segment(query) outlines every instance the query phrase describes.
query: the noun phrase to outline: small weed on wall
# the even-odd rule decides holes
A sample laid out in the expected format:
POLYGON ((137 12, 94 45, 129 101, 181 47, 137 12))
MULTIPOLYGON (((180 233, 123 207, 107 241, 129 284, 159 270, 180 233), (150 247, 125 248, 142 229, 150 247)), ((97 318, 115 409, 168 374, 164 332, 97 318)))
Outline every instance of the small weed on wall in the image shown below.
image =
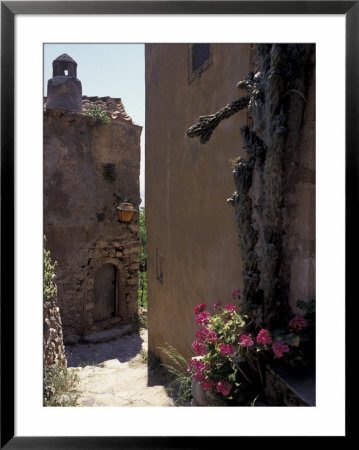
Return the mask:
POLYGON ((106 180, 110 182, 114 182, 116 180, 117 176, 115 166, 116 165, 112 163, 108 163, 103 165, 103 176, 106 180))
POLYGON ((94 107, 86 111, 85 110, 85 114, 89 115, 95 119, 96 119, 97 122, 102 124, 105 125, 109 125, 110 121, 110 119, 106 113, 106 112, 102 110, 99 106, 94 105, 94 107))

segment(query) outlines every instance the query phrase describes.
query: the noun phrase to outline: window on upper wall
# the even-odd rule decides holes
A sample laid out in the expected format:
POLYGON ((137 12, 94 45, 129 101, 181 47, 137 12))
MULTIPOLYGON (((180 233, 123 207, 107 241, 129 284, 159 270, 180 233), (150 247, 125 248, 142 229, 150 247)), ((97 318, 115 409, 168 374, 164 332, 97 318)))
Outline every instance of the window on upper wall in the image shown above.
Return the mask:
POLYGON ((212 51, 211 44, 189 44, 189 57, 188 66, 189 84, 196 79, 200 79, 203 72, 208 69, 212 63, 212 51))

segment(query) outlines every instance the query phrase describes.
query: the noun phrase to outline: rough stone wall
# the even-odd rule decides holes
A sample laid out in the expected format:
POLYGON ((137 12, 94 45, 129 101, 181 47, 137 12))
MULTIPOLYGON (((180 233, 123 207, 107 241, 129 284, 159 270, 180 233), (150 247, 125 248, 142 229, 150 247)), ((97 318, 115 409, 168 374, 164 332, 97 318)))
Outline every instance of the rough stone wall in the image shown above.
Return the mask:
POLYGON ((116 208, 121 198, 126 197, 138 208, 140 203, 139 188, 140 154, 140 136, 142 128, 130 123, 111 122, 107 127, 86 114, 59 110, 44 110, 44 233, 47 237, 47 244, 53 258, 58 263, 57 274, 58 300, 63 324, 64 336, 108 329, 120 323, 128 323, 132 321, 137 311, 137 287, 140 244, 138 218, 138 212, 129 224, 118 222, 116 208), (100 322, 95 322, 93 314, 95 306, 94 280, 97 270, 108 262, 116 266, 116 311, 114 316, 100 322))
MULTIPOLYGON (((282 232, 282 237, 279 279, 280 279, 280 288, 283 298, 277 298, 283 303, 289 315, 301 313, 296 306, 297 301, 309 301, 315 299, 316 295, 315 278, 315 54, 313 53, 309 72, 306 80, 307 86, 298 86, 298 91, 289 93, 300 102, 305 103, 302 117, 295 117, 296 112, 301 115, 301 108, 291 108, 295 112, 289 117, 288 130, 288 135, 281 163, 282 171, 281 207, 276 216, 272 217, 270 223, 274 222, 280 217, 282 232)), ((263 180, 263 172, 266 168, 257 163, 253 171, 251 188, 249 192, 249 197, 253 206, 252 225, 256 232, 255 253, 259 262, 258 266, 262 279, 258 287, 264 289, 265 280, 269 277, 264 266, 266 259, 265 250, 266 244, 265 229, 267 225, 264 220, 266 214, 263 210, 267 188, 263 180)), ((252 52, 252 71, 258 70, 257 51, 253 47, 252 52)))
POLYGON ((284 197, 285 208, 283 212, 285 233, 283 241, 283 256, 284 272, 290 273, 288 295, 289 305, 293 313, 300 313, 295 305, 298 300, 309 301, 316 298, 316 280, 315 276, 316 258, 316 201, 315 136, 315 72, 314 67, 309 77, 309 85, 307 93, 302 126, 298 146, 292 154, 287 157, 285 164, 288 168, 286 175, 284 197))
POLYGON ((43 354, 44 366, 51 368, 57 366, 64 368, 67 366, 67 362, 65 354, 65 350, 63 340, 63 334, 61 318, 56 295, 52 299, 44 301, 43 308, 44 327, 43 334, 43 354))

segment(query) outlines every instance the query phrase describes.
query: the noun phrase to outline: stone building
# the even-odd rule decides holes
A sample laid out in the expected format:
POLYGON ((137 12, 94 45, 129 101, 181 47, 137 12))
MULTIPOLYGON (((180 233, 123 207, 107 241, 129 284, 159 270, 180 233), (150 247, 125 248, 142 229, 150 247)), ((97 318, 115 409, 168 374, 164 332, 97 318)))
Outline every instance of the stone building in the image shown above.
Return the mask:
MULTIPOLYGON (((186 137, 186 132, 201 116, 214 113, 242 95, 235 86, 251 71, 256 72, 256 48, 248 44, 146 44, 146 200, 147 204, 146 219, 148 248, 149 350, 160 356, 159 347, 170 344, 186 357, 193 355, 192 345, 197 327, 194 320, 193 306, 203 301, 210 306, 217 301, 230 302, 232 292, 239 287, 243 291, 244 285, 242 273, 243 266, 233 208, 226 202, 235 189, 232 175, 234 160, 239 156, 249 158, 242 145, 241 126, 252 124, 247 108, 221 122, 207 143, 201 144, 199 140, 186 137)), ((295 302, 315 300, 315 78, 311 70, 299 140, 295 148, 285 159, 285 187, 281 219, 283 223, 283 259, 281 279, 287 290, 286 305, 292 313, 297 312, 295 302)), ((260 207, 260 172, 255 170, 253 185, 249 192, 253 206, 260 207)), ((258 214, 253 216, 253 225, 260 235, 255 250, 259 259, 263 254, 263 223, 258 214)))
POLYGON ((58 262, 56 276, 58 299, 65 337, 74 334, 81 335, 114 327, 132 322, 137 314, 137 291, 140 243, 139 236, 138 211, 129 223, 118 220, 117 208, 121 202, 129 201, 137 211, 141 202, 139 190, 140 152, 140 138, 142 127, 135 125, 125 111, 120 98, 82 96, 81 82, 76 77, 76 62, 67 55, 62 55, 53 62, 53 77, 48 83, 48 95, 44 103, 44 232, 52 258, 58 262), (86 112, 96 107, 100 108, 110 120, 107 125, 86 112))

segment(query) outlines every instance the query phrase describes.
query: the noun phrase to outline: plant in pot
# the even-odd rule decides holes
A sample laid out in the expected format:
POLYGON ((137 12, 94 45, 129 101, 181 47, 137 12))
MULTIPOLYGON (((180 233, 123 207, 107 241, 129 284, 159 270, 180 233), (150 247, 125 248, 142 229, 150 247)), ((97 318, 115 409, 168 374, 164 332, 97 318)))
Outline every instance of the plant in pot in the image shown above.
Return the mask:
MULTIPOLYGON (((288 355, 292 358, 296 354, 300 341, 300 332, 308 324, 303 316, 295 316, 289 323, 287 328, 278 333, 276 329, 272 332, 263 328, 254 332, 246 315, 240 314, 238 306, 233 303, 226 303, 223 307, 221 302, 216 302, 213 306, 215 312, 212 314, 206 310, 207 305, 203 303, 198 304, 194 309, 196 323, 200 327, 196 333, 196 339, 193 343, 193 349, 196 356, 189 361, 187 369, 193 376, 192 391, 196 403, 203 405, 251 405, 263 392, 265 385, 266 362, 284 358, 288 355)), ((233 301, 239 299, 239 289, 232 294, 233 301)))

